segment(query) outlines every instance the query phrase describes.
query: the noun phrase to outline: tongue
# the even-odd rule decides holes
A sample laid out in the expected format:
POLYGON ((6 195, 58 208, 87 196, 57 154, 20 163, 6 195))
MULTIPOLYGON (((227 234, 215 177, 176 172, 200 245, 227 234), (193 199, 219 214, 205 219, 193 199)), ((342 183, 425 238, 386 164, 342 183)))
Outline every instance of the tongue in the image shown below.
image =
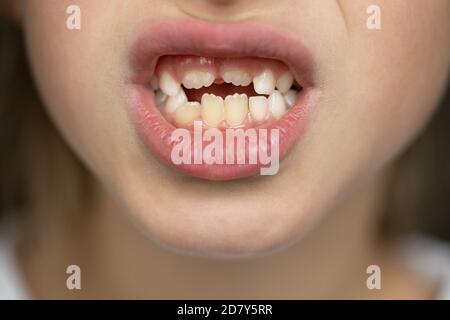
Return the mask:
POLYGON ((232 84, 225 83, 219 84, 215 83, 208 87, 203 87, 199 89, 189 89, 183 88, 187 96, 189 101, 196 101, 200 102, 202 95, 206 93, 213 94, 217 96, 221 96, 224 100, 227 95, 232 95, 236 93, 241 94, 245 93, 248 96, 254 96, 258 95, 254 90, 253 86, 245 86, 247 87, 239 86, 235 86, 232 84))

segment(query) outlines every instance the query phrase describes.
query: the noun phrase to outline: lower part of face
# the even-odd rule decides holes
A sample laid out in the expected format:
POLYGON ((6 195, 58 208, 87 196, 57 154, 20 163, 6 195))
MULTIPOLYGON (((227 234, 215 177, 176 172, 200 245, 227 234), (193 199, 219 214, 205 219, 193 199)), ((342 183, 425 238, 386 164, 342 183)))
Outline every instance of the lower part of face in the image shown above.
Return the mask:
POLYGON ((24 12, 22 16, 29 54, 36 81, 49 112, 67 141, 109 191, 123 211, 154 239, 174 249, 197 254, 234 256, 262 254, 290 243, 299 237, 312 221, 330 212, 342 197, 394 157, 417 133, 432 113, 444 85, 449 63, 449 2, 445 0, 378 1, 378 7, 371 6, 371 1, 186 1, 138 0, 126 3, 120 0, 77 1, 80 15, 80 28, 68 28, 68 20, 75 11, 69 9, 70 1, 51 0, 47 1, 31 0, 23 3, 24 12), (126 84, 130 76, 130 51, 140 34, 163 22, 198 21, 238 25, 244 21, 271 27, 303 43, 309 50, 315 62, 315 85, 322 94, 311 115, 304 134, 281 163, 278 174, 225 181, 212 181, 178 173, 161 162, 144 146, 128 113, 126 84))

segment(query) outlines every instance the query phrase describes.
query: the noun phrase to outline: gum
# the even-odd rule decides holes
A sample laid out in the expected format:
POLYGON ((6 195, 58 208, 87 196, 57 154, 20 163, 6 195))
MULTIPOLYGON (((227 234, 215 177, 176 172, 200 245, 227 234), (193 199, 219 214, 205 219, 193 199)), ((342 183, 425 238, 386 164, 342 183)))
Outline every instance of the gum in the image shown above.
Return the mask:
POLYGON ((242 69, 249 73, 252 77, 256 77, 266 70, 271 70, 275 77, 277 78, 287 71, 289 71, 288 67, 283 63, 274 59, 247 57, 235 58, 221 58, 211 57, 189 56, 180 56, 164 56, 159 59, 156 68, 155 73, 159 78, 163 72, 169 72, 175 79, 181 83, 185 74, 189 71, 193 70, 198 71, 204 71, 212 73, 216 79, 215 83, 219 84, 223 82, 221 75, 221 71, 237 69, 242 69))

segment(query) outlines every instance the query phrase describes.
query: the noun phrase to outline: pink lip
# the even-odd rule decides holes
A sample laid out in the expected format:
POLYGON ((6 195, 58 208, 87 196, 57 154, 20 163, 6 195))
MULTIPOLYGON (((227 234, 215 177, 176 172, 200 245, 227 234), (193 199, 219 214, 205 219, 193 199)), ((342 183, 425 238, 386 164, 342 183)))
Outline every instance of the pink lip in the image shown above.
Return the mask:
POLYGON ((287 64, 302 87, 298 103, 282 118, 266 127, 268 130, 278 128, 280 133, 279 142, 280 161, 284 158, 305 132, 307 122, 319 99, 320 91, 315 85, 315 64, 309 51, 299 40, 286 36, 284 32, 271 27, 255 23, 221 24, 190 20, 148 25, 146 30, 140 34, 132 48, 130 55, 132 75, 126 86, 130 117, 144 145, 163 162, 175 170, 196 177, 211 180, 230 180, 252 176, 260 173, 261 164, 189 164, 175 165, 170 158, 174 143, 171 139, 172 132, 176 128, 166 120, 155 107, 153 91, 149 89, 148 83, 154 72, 157 61, 160 56, 176 54, 223 57, 238 57, 253 56, 280 60, 287 64))

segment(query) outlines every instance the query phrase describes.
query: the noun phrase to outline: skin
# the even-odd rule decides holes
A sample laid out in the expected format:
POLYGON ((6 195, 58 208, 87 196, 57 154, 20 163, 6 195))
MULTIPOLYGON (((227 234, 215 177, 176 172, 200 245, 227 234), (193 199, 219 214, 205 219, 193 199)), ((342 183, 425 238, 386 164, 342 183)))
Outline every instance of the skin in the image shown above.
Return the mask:
POLYGON ((33 253, 25 254, 25 269, 33 288, 43 296, 71 296, 64 288, 64 272, 50 280, 45 268, 34 269, 38 254, 43 265, 63 267, 67 261, 81 261, 91 284, 80 294, 92 297, 238 297, 418 297, 430 293, 413 277, 409 277, 374 240, 379 205, 382 201, 385 168, 420 131, 430 117, 445 86, 450 62, 450 2, 445 0, 377 1, 382 13, 382 31, 367 30, 366 9, 372 1, 187 1, 137 0, 130 4, 117 0, 76 1, 82 10, 82 30, 69 32, 65 27, 65 9, 72 2, 56 0, 29 0, 19 2, 15 10, 25 33, 30 60, 37 84, 49 113, 68 142, 97 178, 96 204, 82 240, 63 239, 72 250, 64 255, 49 243, 36 244, 33 253), (187 16, 214 21, 254 20, 282 28, 302 40, 311 51, 318 65, 318 81, 323 94, 304 138, 281 164, 281 172, 277 176, 218 183, 181 176, 162 165, 142 147, 125 111, 124 80, 129 72, 126 55, 136 36, 137 27, 144 22, 182 18, 187 16), (369 293, 365 287, 365 268, 374 262, 385 267, 388 283, 383 294, 369 293), (174 250, 204 257, 183 256, 160 248, 155 242, 174 250), (233 261, 210 259, 223 255, 240 258, 233 261), (116 280, 112 283, 101 279, 100 274, 116 280), (133 270, 132 275, 123 270, 133 270))

